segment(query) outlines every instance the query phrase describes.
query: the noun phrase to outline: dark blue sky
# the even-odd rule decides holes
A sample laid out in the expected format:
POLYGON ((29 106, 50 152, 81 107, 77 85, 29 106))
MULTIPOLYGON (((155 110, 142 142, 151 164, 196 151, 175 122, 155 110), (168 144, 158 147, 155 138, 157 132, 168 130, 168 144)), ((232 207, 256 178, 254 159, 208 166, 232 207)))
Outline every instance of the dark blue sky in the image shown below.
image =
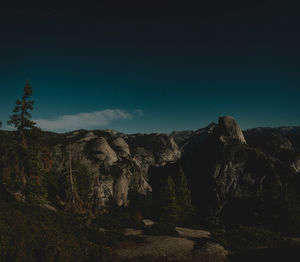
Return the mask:
POLYGON ((90 129, 99 128, 110 128, 129 133, 140 132, 169 132, 176 130, 197 129, 217 120, 218 115, 231 115, 237 119, 243 129, 260 126, 300 125, 300 73, 300 24, 296 7, 274 1, 249 1, 250 4, 212 1, 199 7, 186 3, 176 4, 172 1, 157 5, 149 1, 131 5, 122 1, 105 1, 94 8, 1 8, 0 29, 1 36, 0 49, 1 103, 0 120, 4 123, 12 111, 16 98, 20 97, 26 80, 30 80, 34 90, 35 109, 32 116, 43 128, 60 131, 82 128, 90 129))

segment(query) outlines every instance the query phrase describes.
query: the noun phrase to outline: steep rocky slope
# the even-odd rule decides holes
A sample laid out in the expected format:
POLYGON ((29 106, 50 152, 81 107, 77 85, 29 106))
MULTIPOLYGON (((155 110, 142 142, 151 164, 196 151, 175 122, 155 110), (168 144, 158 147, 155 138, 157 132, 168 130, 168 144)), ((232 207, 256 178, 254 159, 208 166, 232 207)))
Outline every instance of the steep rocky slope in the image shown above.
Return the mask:
POLYGON ((47 139, 49 147, 52 148, 52 157, 53 161, 52 170, 57 174, 64 176, 68 172, 69 162, 69 154, 71 150, 72 165, 81 165, 87 170, 91 180, 89 195, 89 205, 93 208, 95 212, 101 211, 108 203, 111 199, 119 206, 128 204, 128 194, 130 190, 141 194, 145 194, 152 190, 148 182, 148 170, 149 166, 163 166, 169 163, 173 163, 180 159, 181 153, 178 148, 172 137, 164 134, 155 134, 147 135, 143 134, 127 135, 115 132, 98 130, 90 131, 81 130, 64 134, 49 134, 47 139))
MULTIPOLYGON (((299 135, 296 129, 291 128, 282 132, 268 130, 268 133, 255 130, 248 130, 244 136, 235 120, 230 117, 220 117, 218 124, 212 123, 207 127, 191 133, 171 133, 183 152, 181 161, 189 179, 194 201, 200 209, 203 217, 218 224, 221 220, 230 223, 250 223, 261 219, 272 220, 269 216, 270 210, 284 206, 283 200, 288 192, 297 192, 299 165, 299 135), (188 139, 181 139, 188 136, 188 139)), ((168 172, 166 168, 158 168, 160 174, 168 172)))
POLYGON ((262 151, 280 160, 291 167, 298 173, 300 170, 300 127, 280 127, 278 128, 256 128, 247 130, 244 132, 247 139, 249 145, 262 151))
MULTIPOLYGON (((75 208, 68 202, 72 201, 76 203, 76 211, 90 211, 94 214, 100 213, 113 204, 120 206, 126 206, 130 203, 129 194, 133 192, 144 195, 151 191, 155 194, 155 183, 163 177, 169 175, 173 176, 182 165, 189 182, 194 204, 199 208, 199 221, 209 221, 213 223, 224 221, 231 223, 248 222, 263 219, 273 221, 266 209, 284 210, 287 194, 298 197, 298 192, 300 164, 300 135, 299 128, 259 128, 248 130, 243 133, 235 120, 231 116, 219 117, 218 123, 213 123, 196 131, 188 131, 174 132, 169 135, 165 134, 139 134, 127 135, 111 130, 95 130, 91 131, 79 130, 63 134, 45 132, 44 136, 49 153, 47 181, 48 201, 45 206, 66 209, 75 208), (70 180, 70 165, 72 169, 73 182, 77 193, 67 187, 70 180)), ((24 196, 17 192, 20 200, 24 200, 24 196)), ((9 132, 2 132, 3 137, 9 132)))

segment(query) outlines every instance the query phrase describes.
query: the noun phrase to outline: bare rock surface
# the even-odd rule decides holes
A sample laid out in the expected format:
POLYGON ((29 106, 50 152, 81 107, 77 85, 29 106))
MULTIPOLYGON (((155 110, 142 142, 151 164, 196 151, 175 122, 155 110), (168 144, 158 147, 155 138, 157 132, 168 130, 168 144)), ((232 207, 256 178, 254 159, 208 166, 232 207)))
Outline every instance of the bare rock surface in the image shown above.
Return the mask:
POLYGON ((123 230, 123 234, 127 236, 130 235, 142 235, 142 230, 139 230, 131 228, 126 228, 123 230))
POLYGON ((208 242, 204 244, 204 246, 194 251, 193 258, 190 262, 226 262, 229 251, 219 244, 211 242, 208 242))
POLYGON ((102 137, 95 140, 93 148, 94 154, 94 156, 97 158, 101 161, 104 161, 106 164, 111 165, 118 160, 115 152, 110 146, 107 142, 105 138, 102 137))
POLYGON ((147 257, 151 257, 156 258, 164 257, 170 261, 174 260, 178 261, 195 262, 226 262, 229 251, 222 246, 216 243, 209 242, 205 243, 202 247, 198 249, 194 249, 194 241, 189 240, 184 238, 170 237, 166 236, 143 236, 145 241, 143 244, 136 246, 118 249, 115 252, 116 255, 122 258, 147 257))
POLYGON ((149 183, 148 170, 150 166, 163 166, 169 163, 173 163, 180 159, 181 153, 173 138, 165 134, 143 134, 125 135, 121 133, 104 130, 94 130, 92 131, 80 130, 63 134, 55 134, 49 138, 49 144, 53 145, 51 154, 52 158, 52 169, 58 175, 64 176, 68 172, 69 160, 69 152, 72 151, 72 163, 78 165, 87 170, 88 173, 92 180, 89 198, 89 208, 92 208, 95 213, 101 212, 105 209, 109 199, 113 199, 119 206, 127 206, 129 202, 128 195, 129 189, 142 195, 153 190, 149 183))
POLYGON ((123 232, 126 235, 135 235, 143 238, 144 242, 140 244, 124 248, 118 248, 115 252, 117 256, 124 258, 145 257, 150 256, 154 258, 166 257, 169 261, 175 260, 195 262, 225 262, 229 253, 224 247, 216 243, 208 241, 211 233, 207 231, 178 227, 176 229, 179 234, 179 237, 160 236, 155 236, 143 235, 141 230, 137 230, 130 228, 125 228, 123 232), (200 247, 198 241, 200 241, 200 247))
POLYGON ((115 252, 117 255, 123 258, 131 258, 136 257, 149 256, 157 258, 162 257, 166 257, 170 260, 187 260, 192 259, 193 254, 194 242, 190 240, 184 238, 164 236, 144 236, 145 243, 137 246, 118 249, 115 252))
POLYGON ((205 238, 209 238, 211 234, 207 231, 197 229, 193 229, 180 227, 176 227, 176 231, 178 232, 180 237, 189 238, 196 238, 200 239, 205 238))
POLYGON ((295 160, 292 162, 291 166, 298 174, 300 171, 300 155, 298 156, 297 156, 295 160))
POLYGON ((114 196, 113 196, 118 206, 126 206, 128 201, 127 197, 129 188, 129 181, 126 176, 125 174, 122 174, 116 181, 114 188, 114 196))
POLYGON ((129 155, 130 155, 130 152, 128 144, 127 144, 123 138, 119 137, 117 138, 112 142, 113 144, 114 145, 119 149, 129 155))
MULTIPOLYGON (((265 129, 250 130, 243 132, 235 120, 229 116, 221 116, 218 121, 196 131, 174 132, 170 135, 158 133, 148 134, 124 134, 109 130, 79 130, 63 134, 48 134, 51 153, 52 173, 64 177, 68 171, 69 162, 68 151, 72 150, 72 160, 81 170, 86 169, 91 178, 88 200, 84 203, 92 212, 99 213, 105 211, 112 198, 120 207, 129 205, 128 192, 133 192, 146 195, 150 191, 155 192, 155 180, 166 174, 168 170, 173 172, 180 161, 189 180, 189 185, 196 205, 201 208, 202 216, 207 216, 212 223, 218 223, 219 216, 233 212, 239 202, 256 201, 269 194, 271 186, 275 185, 279 192, 284 192, 284 187, 287 181, 295 178, 300 171, 299 150, 299 129, 295 128, 265 129)), ((241 204, 242 208, 247 206, 241 204)), ((23 198, 17 195, 20 200, 23 198)))
POLYGON ((146 226, 150 226, 154 224, 154 221, 149 219, 144 219, 142 220, 145 225, 146 226))
POLYGON ((246 143, 243 133, 240 127, 237 123, 233 117, 229 116, 221 116, 223 117, 219 117, 219 120, 218 125, 221 133, 221 137, 223 137, 223 136, 237 139, 242 143, 246 143))

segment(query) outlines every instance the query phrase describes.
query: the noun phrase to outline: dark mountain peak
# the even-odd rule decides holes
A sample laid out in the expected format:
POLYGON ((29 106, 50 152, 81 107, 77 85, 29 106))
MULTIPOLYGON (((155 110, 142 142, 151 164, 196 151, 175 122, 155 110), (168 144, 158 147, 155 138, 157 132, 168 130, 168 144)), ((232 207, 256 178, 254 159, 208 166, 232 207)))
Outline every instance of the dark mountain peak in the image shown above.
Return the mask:
POLYGON ((230 116, 220 116, 218 120, 218 124, 211 122, 208 126, 199 129, 195 131, 174 131, 170 134, 181 149, 186 148, 189 144, 195 146, 193 145, 198 144, 202 141, 205 140, 209 137, 214 137, 221 140, 222 142, 226 142, 229 139, 234 139, 239 141, 244 144, 246 144, 246 140, 240 127, 234 118, 230 116))

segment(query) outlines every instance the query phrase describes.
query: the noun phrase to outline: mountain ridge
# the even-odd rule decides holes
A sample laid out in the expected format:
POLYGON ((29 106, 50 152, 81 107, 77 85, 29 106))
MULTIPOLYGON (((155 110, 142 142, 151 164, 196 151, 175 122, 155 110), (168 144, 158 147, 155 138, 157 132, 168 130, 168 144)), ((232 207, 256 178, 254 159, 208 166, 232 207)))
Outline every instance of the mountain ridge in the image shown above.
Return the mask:
MULTIPOLYGON (((67 209, 72 212, 90 212, 96 215, 109 210, 112 201, 118 206, 129 206, 132 193, 144 195, 155 194, 155 181, 167 175, 173 176, 182 165, 190 185, 194 203, 202 212, 198 220, 216 223, 230 219, 235 206, 241 207, 245 203, 255 199, 257 206, 263 205, 264 198, 272 195, 273 186, 277 187, 277 194, 283 195, 287 186, 292 184, 300 170, 300 138, 299 127, 261 128, 250 129, 243 132, 232 117, 220 117, 218 123, 212 123, 195 131, 181 131, 168 134, 159 133, 143 134, 126 134, 110 130, 77 130, 61 134, 50 132, 43 132, 44 141, 49 153, 48 173, 45 178, 48 195, 45 206, 54 209, 67 209), (70 165, 81 174, 73 173, 78 193, 76 197, 71 195, 71 199, 75 199, 77 207, 73 210, 61 185, 68 181, 67 175, 70 165), (229 125, 224 124, 227 120, 229 125)), ((26 201, 26 188, 12 192, 16 199, 26 201)), ((8 184, 12 182, 12 173, 7 174, 9 169, 5 169, 8 184)), ((8 135, 9 131, 1 131, 2 135, 8 135)))

